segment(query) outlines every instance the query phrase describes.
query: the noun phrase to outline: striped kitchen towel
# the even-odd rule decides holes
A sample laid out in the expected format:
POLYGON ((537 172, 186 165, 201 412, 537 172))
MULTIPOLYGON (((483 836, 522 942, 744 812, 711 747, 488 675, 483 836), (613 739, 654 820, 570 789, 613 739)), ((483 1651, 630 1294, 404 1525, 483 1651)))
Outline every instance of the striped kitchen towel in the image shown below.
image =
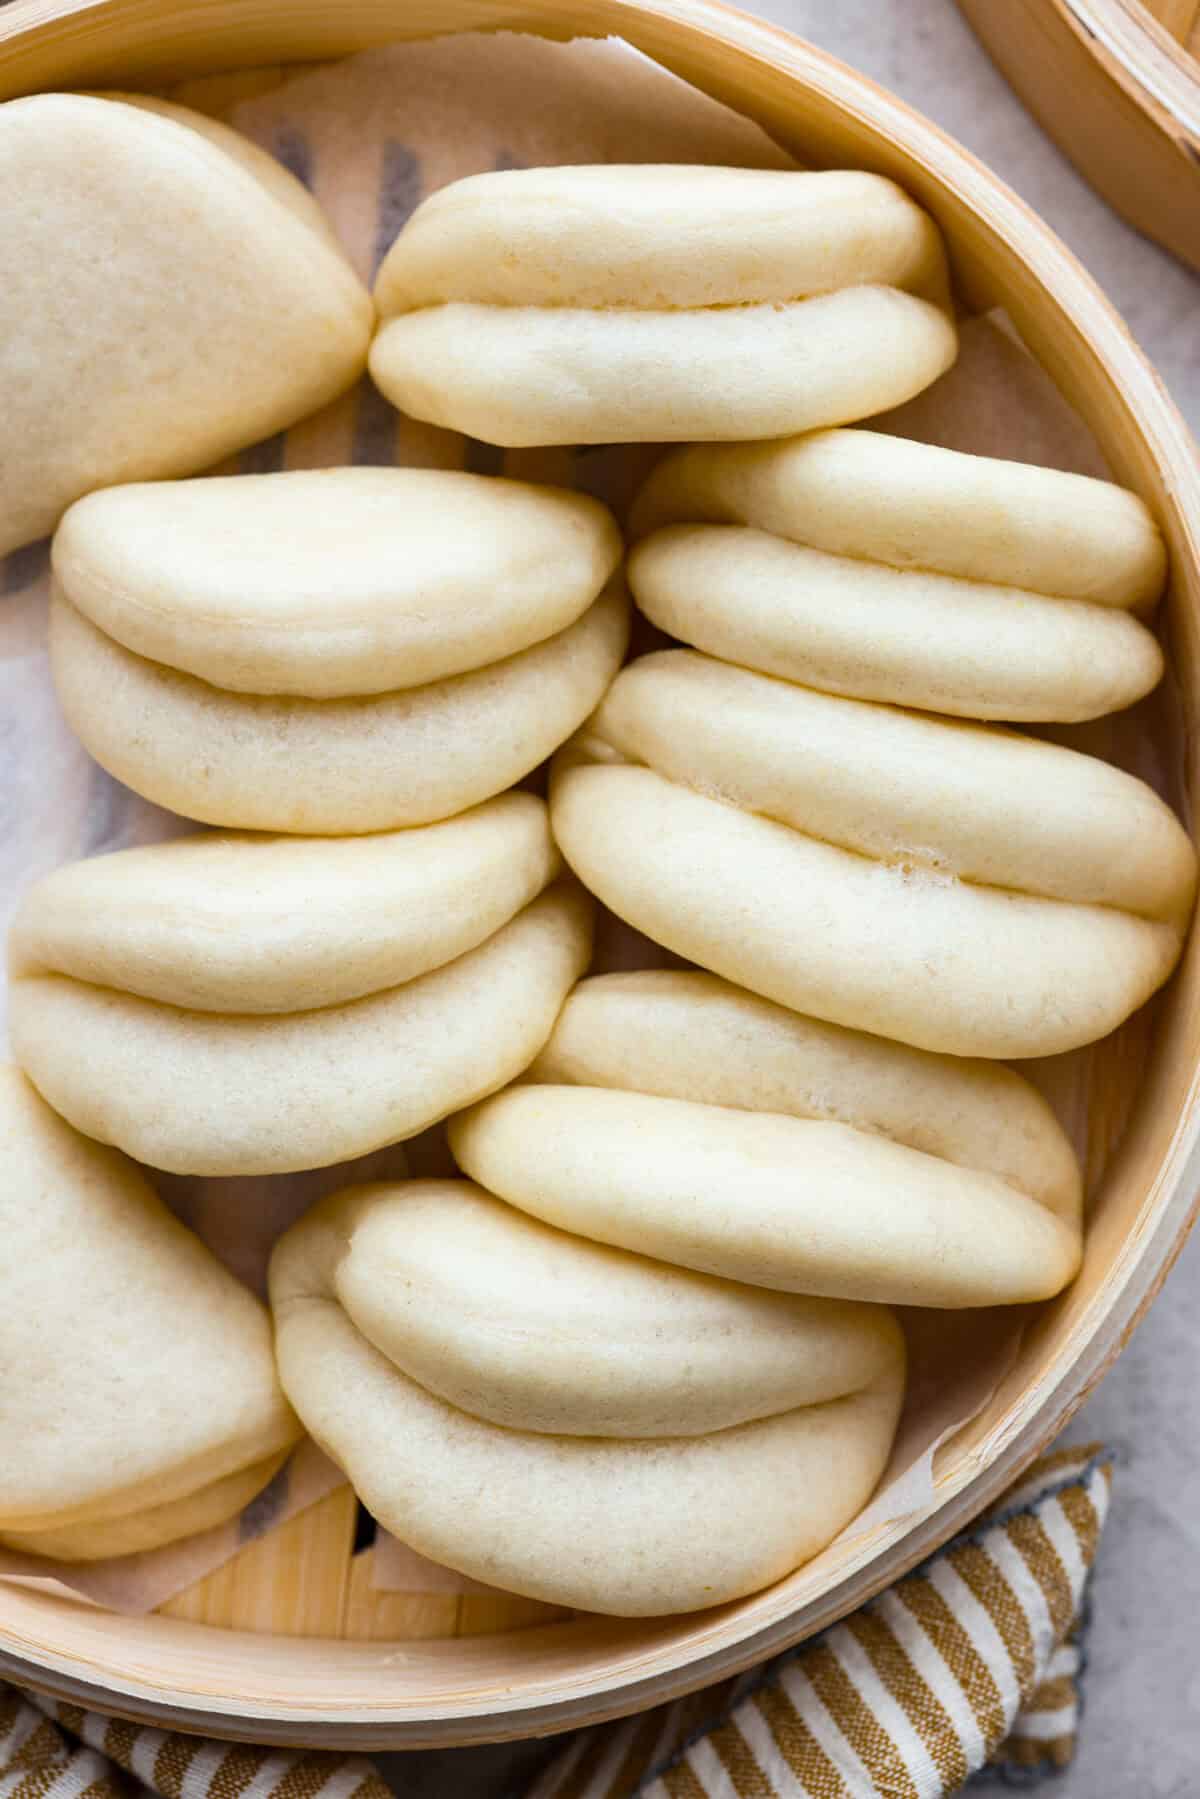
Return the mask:
POLYGON ((987 1764, 1020 1771, 1021 1784, 1070 1762, 1078 1720, 1079 1622, 1109 1495, 1112 1462, 1094 1445, 1056 1451, 1041 1459, 975 1528, 847 1620, 740 1681, 627 1721, 583 1733, 536 1783, 526 1799, 768 1799, 942 1799, 987 1764))
MULTIPOLYGON (((794 1799, 942 1799, 987 1765, 1013 1772, 1022 1785, 1069 1762, 1078 1724, 1079 1624, 1109 1495, 1111 1463, 1096 1446, 1059 1450, 1042 1459, 975 1528, 844 1622, 752 1674, 624 1721, 580 1732, 526 1793, 525 1799, 794 1799)), ((0 1689, 0 1799, 129 1799, 148 1792, 170 1799, 387 1799, 391 1789, 365 1757, 253 1748, 144 1728, 11 1689, 0 1689)))

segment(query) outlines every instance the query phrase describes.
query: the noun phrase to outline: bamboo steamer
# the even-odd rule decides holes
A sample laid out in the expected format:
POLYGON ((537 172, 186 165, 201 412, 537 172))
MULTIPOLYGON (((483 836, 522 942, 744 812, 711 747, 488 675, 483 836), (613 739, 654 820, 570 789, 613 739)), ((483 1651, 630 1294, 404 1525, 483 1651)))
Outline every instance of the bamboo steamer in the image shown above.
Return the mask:
MULTIPOLYGON (((1193 946, 1164 999, 1095 1053, 1092 1160, 1107 1164, 1093 1209, 1084 1270, 1070 1292, 1036 1316, 1013 1367, 983 1413, 940 1453, 934 1503, 913 1518, 868 1532, 764 1593, 700 1616, 642 1623, 569 1616, 507 1596, 375 1593, 370 1584, 370 1551, 352 1556, 355 1506, 347 1489, 332 1494, 152 1616, 135 1620, 14 1583, 0 1583, 0 1675, 130 1718, 248 1740, 368 1748, 450 1745, 561 1730, 676 1696, 775 1653, 834 1621, 921 1560, 1002 1490, 1052 1438, 1114 1358, 1164 1278, 1191 1222, 1200 1181, 1200 964, 1193 946), (1123 1130, 1147 1054, 1152 1062, 1123 1130)), ((708 0, 284 0, 14 0, 0 11, 0 97, 69 86, 157 86, 208 72, 324 59, 392 40, 455 29, 514 28, 556 36, 619 34, 696 85, 755 118, 807 162, 872 168, 900 180, 940 221, 950 246, 960 294, 973 310, 1000 304, 1098 438, 1116 478, 1142 492, 1160 518, 1172 552, 1174 583, 1166 609, 1169 646, 1182 694, 1172 728, 1189 789, 1200 774, 1200 467, 1185 427, 1115 313, 1080 266, 1029 209, 971 157, 893 97, 806 44, 708 0)), ((1013 12, 1034 10, 1033 0, 1010 0, 1013 12)))
POLYGON ((1057 144, 1108 202, 1130 223, 1200 270, 1200 0, 1002 0, 958 0, 961 9, 999 68, 1057 144))

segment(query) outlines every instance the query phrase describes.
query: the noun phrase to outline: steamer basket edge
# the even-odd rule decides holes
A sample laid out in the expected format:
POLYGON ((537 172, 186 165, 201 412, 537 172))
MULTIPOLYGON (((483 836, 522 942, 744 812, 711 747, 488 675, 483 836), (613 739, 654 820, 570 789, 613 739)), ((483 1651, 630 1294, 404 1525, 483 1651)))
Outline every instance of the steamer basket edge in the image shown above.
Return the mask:
POLYGON ((1178 43, 1136 0, 1013 0, 1001 7, 984 0, 958 0, 958 5, 1001 73, 1041 124, 1087 180, 1127 222, 1200 270, 1200 54, 1178 43))
MULTIPOLYGON (((561 1730, 683 1693, 778 1651, 832 1622, 930 1553, 993 1497, 1048 1443, 1121 1349, 1182 1246, 1200 1187, 1200 1119, 1196 1104, 1200 1034, 1200 965, 1193 947, 1172 987, 1135 1120, 1106 1180, 1120 1225, 1065 1310, 1056 1307, 1011 1398, 967 1430, 940 1467, 938 1504, 927 1514, 894 1529, 820 1591, 803 1594, 803 1573, 738 1607, 668 1628, 599 1623, 408 1646, 268 1638, 154 1617, 134 1622, 0 1585, 0 1670, 24 1684, 135 1719, 252 1740, 365 1748, 436 1746, 561 1730)), ((791 36, 705 0, 512 0, 346 0, 334 11, 313 0, 197 0, 178 8, 163 0, 15 0, 0 11, 0 97, 52 86, 142 84, 258 62, 303 61, 444 29, 522 27, 553 36, 617 33, 822 161, 856 163, 896 176, 939 217, 951 244, 960 289, 975 308, 1003 301, 1026 340, 1094 429, 1119 478, 1138 488, 1158 511, 1174 555, 1171 644, 1181 686, 1188 775, 1193 779, 1200 740, 1194 701, 1200 664, 1200 468, 1185 427, 1115 313, 1068 251, 997 179, 898 100, 791 36)))

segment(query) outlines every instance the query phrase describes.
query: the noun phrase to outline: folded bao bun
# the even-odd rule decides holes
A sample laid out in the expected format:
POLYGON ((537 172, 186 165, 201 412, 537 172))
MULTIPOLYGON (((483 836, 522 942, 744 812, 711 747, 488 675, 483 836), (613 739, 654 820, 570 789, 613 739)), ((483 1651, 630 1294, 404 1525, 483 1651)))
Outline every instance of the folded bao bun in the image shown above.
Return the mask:
POLYGON ((119 780, 163 806, 212 825, 316 835, 383 831, 447 818, 511 786, 544 760, 596 706, 620 664, 628 638, 628 605, 615 570, 622 546, 613 519, 597 501, 564 490, 439 471, 350 468, 134 487, 97 494, 69 511, 55 539, 51 643, 54 677, 65 714, 87 748, 119 780))
POLYGON ((329 699, 415 688, 512 656, 569 628, 585 613, 619 564, 623 546, 613 517, 596 499, 562 489, 454 472, 371 467, 304 471, 116 487, 93 495, 69 509, 53 541, 53 570, 63 596, 100 630, 137 655, 238 693, 329 699))
POLYGON ((590 948, 591 904, 572 882, 547 886, 559 869, 541 800, 512 793, 438 826, 362 838, 309 840, 208 835, 99 857, 58 870, 28 891, 13 930, 10 1026, 15 1055, 45 1098, 81 1131, 171 1172, 217 1175, 267 1174, 325 1166, 406 1138, 518 1075, 545 1041, 565 996, 586 965, 590 948))
POLYGON ((416 209, 383 262, 374 291, 382 324, 371 348, 370 371, 383 392, 406 413, 502 445, 768 437, 862 418, 899 404, 924 389, 953 362, 957 348, 940 237, 930 218, 890 181, 869 173, 773 171, 675 165, 604 165, 507 170, 468 177, 438 191, 416 209))
POLYGON ((944 1308, 1017 1303, 1050 1297, 1074 1277, 1081 1250, 1081 1182, 1071 1146, 1037 1091, 1008 1068, 927 1053, 799 1016, 703 973, 655 971, 594 977, 578 986, 525 1080, 451 1120, 449 1139, 459 1166, 489 1192, 557 1228, 734 1281, 829 1298, 944 1308))
POLYGON ((1101 760, 1017 733, 836 697, 684 650, 653 653, 625 669, 584 733, 561 756, 552 793, 552 827, 568 863, 605 905, 658 943, 772 1000, 828 1020, 956 1056, 1021 1057, 1055 1054, 1097 1039, 1113 1029, 1168 977, 1180 953, 1193 895, 1196 856, 1171 810, 1146 785, 1101 760))
POLYGON ((50 1110, 16 1068, 0 1069, 5 1257, 0 1318, 0 1452, 0 1541, 12 1548, 65 1560, 90 1560, 146 1550, 222 1523, 242 1510, 277 1471, 301 1430, 277 1382, 267 1311, 157 1199, 141 1173, 127 1159, 80 1136, 50 1110))
POLYGON ((0 106, 0 184, 23 203, 6 207, 1 239, 6 277, 0 305, 0 385, 6 401, 0 436, 0 554, 48 533, 67 505, 97 486, 195 472, 317 410, 351 384, 364 368, 374 308, 312 200, 286 169, 231 130, 180 107, 122 97, 52 93, 14 100, 0 106))
POLYGON ((413 1181, 348 1190, 318 1205, 279 1242, 272 1262, 271 1287, 281 1377, 314 1436, 344 1469, 374 1516, 418 1551, 482 1580, 553 1603, 624 1615, 653 1615, 705 1607, 760 1588, 818 1552, 862 1506, 883 1471, 905 1385, 903 1339, 886 1309, 769 1293, 596 1244, 537 1223, 467 1181, 413 1181))
POLYGON ((698 445, 670 455, 655 470, 635 503, 629 581, 638 605, 658 627, 710 654, 825 691, 979 719, 1070 722, 1093 718, 1129 705, 1154 687, 1164 668, 1158 643, 1128 609, 1152 604, 1165 584, 1166 550, 1149 511, 1137 496, 1113 484, 1069 473, 980 457, 868 431, 832 430, 769 444, 698 445))

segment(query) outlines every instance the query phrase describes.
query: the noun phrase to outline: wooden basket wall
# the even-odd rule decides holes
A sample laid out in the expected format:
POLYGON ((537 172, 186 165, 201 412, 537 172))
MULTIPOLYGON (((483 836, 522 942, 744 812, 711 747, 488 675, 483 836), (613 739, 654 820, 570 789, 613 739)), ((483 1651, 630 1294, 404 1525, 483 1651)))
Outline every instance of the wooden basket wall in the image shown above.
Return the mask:
POLYGON ((1081 172, 1124 218, 1195 268, 1200 269, 1200 0, 957 0, 998 67, 1050 135, 1081 172))

